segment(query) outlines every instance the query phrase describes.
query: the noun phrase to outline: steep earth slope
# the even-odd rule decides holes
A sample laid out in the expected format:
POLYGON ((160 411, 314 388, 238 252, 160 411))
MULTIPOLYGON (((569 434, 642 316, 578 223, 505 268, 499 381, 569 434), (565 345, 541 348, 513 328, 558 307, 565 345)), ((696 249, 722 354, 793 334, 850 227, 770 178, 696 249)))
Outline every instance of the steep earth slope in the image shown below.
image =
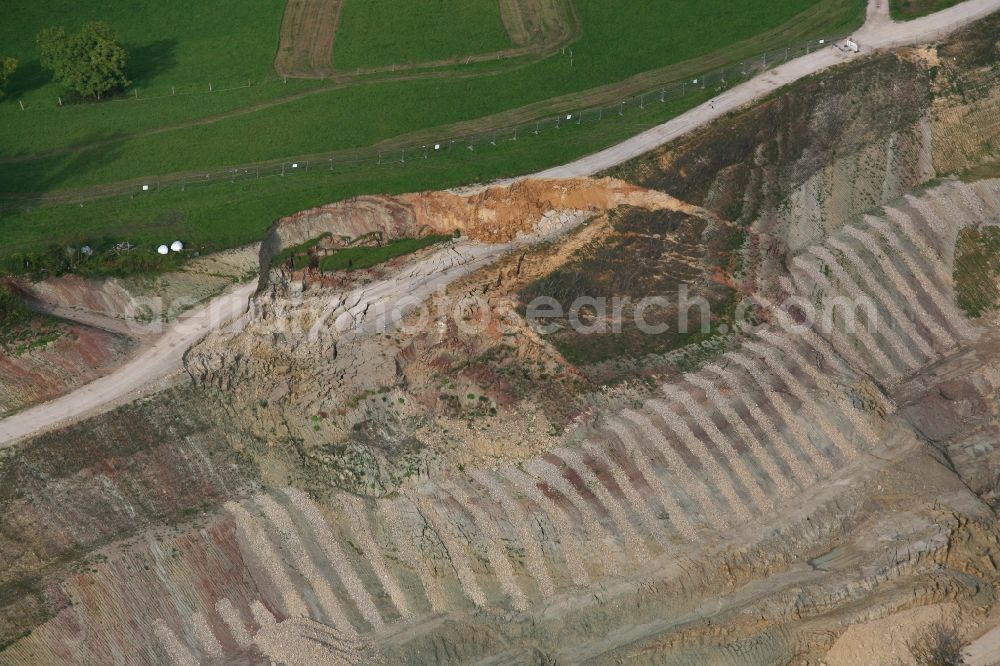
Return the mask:
POLYGON ((177 270, 158 275, 129 278, 84 279, 71 275, 34 282, 23 282, 20 287, 28 297, 44 305, 85 314, 95 314, 136 323, 141 330, 141 323, 169 321, 196 305, 220 293, 235 283, 249 280, 255 277, 258 263, 259 247, 254 245, 238 249, 194 258, 177 270))
POLYGON ((0 418, 29 406, 42 402, 79 387, 108 372, 115 364, 128 355, 134 346, 127 338, 91 327, 46 321, 42 329, 32 333, 33 339, 30 343, 10 345, 0 351, 0 418))
POLYGON ((171 321, 194 306, 218 294, 235 282, 246 281, 255 276, 258 263, 258 246, 193 259, 179 270, 147 278, 118 279, 110 278, 89 280, 70 275, 33 282, 25 280, 15 281, 13 288, 38 314, 18 328, 30 327, 31 331, 4 330, 0 344, 0 418, 71 392, 107 374, 127 361, 140 349, 149 346, 171 321))

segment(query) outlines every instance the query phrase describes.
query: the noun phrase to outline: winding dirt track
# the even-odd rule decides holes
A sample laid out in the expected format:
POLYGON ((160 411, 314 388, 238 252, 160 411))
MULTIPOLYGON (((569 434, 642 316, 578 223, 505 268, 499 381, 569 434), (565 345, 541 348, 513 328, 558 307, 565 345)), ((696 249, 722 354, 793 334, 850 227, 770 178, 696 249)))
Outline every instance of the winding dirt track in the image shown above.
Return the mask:
MULTIPOLYGON (((207 333, 244 313, 256 285, 249 283, 233 289, 180 318, 158 339, 149 345, 132 360, 109 374, 68 394, 0 421, 0 448, 8 447, 20 440, 110 408, 138 395, 141 389, 182 369, 184 353, 207 333)), ((613 147, 560 167, 549 169, 529 177, 561 178, 587 176, 641 155, 797 80, 860 56, 830 47, 765 72, 752 80, 728 90, 711 101, 613 147)), ((889 20, 887 0, 870 0, 867 22, 854 36, 864 52, 932 40, 1000 9, 1000 0, 968 0, 947 10, 902 24, 889 20)), ((400 284, 400 293, 408 293, 406 285, 400 284)))

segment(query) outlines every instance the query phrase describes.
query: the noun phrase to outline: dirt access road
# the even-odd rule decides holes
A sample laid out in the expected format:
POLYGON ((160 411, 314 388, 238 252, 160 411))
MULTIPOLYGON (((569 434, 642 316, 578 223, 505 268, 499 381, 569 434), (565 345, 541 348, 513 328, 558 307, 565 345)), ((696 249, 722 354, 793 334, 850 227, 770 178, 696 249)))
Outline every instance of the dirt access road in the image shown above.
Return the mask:
POLYGON ((105 410, 139 395, 140 389, 181 369, 185 352, 209 331, 230 321, 246 310, 249 298, 257 286, 254 282, 235 287, 200 307, 184 314, 169 326, 164 333, 153 341, 146 343, 135 357, 112 372, 68 394, 33 407, 0 421, 0 448, 6 447, 21 439, 105 410))
MULTIPOLYGON (((754 79, 724 92, 713 100, 615 146, 568 164, 525 177, 563 178, 588 176, 636 157, 800 79, 875 50, 930 41, 1000 9, 1000 0, 968 0, 947 10, 916 20, 899 24, 892 22, 888 13, 888 0, 870 0, 866 24, 854 35, 862 54, 849 53, 831 46, 763 73, 754 79)), ((250 283, 231 290, 177 320, 159 339, 144 348, 135 358, 107 375, 66 395, 0 421, 0 448, 8 447, 19 440, 110 408, 138 395, 141 388, 183 369, 183 353, 210 331, 227 323, 244 312, 256 285, 250 283)), ((405 284, 400 284, 400 294, 410 293, 405 284)))

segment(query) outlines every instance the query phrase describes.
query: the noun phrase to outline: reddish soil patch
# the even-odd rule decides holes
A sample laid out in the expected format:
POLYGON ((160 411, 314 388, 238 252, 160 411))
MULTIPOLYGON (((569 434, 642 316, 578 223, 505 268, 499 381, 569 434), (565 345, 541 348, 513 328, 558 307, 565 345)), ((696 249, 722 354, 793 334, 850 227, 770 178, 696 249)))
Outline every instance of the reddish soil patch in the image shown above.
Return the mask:
POLYGON ((81 386, 104 374, 108 368, 125 359, 135 344, 130 340, 101 330, 82 326, 66 326, 58 338, 44 346, 26 351, 18 355, 0 352, 0 417, 33 405, 52 399, 81 386))

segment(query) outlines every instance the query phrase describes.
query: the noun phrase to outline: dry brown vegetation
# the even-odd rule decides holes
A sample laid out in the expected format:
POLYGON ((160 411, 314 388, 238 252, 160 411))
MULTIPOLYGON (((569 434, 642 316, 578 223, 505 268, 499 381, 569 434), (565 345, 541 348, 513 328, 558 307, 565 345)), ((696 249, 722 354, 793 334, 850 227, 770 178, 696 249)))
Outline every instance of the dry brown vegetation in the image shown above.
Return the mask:
MULTIPOLYGON (((571 0, 501 0, 500 7, 504 27, 515 47, 501 51, 475 54, 443 60, 366 68, 350 71, 355 75, 445 67, 462 62, 480 62, 522 56, 544 56, 576 39, 580 28, 571 0)), ((334 78, 347 72, 339 72, 332 64, 332 53, 344 0, 288 0, 281 26, 279 47, 275 60, 275 68, 279 75, 301 78, 334 78)))
POLYGON ((925 630, 924 634, 908 646, 916 666, 963 666, 966 662, 963 656, 963 643, 956 627, 941 622, 933 624, 925 630))
POLYGON ((573 38, 576 31, 572 3, 568 0, 500 0, 500 9, 505 28, 514 44, 519 47, 550 48, 564 44, 573 38))
POLYGON ((281 25, 279 47, 275 60, 275 68, 279 75, 309 78, 321 78, 329 75, 332 70, 332 49, 343 0, 288 0, 281 25))
POLYGON ((607 332, 583 333, 572 330, 567 315, 552 322, 561 329, 545 337, 569 361, 581 369, 597 365, 588 371, 598 383, 612 382, 627 374, 599 364, 619 358, 639 360, 651 354, 658 354, 711 337, 700 330, 700 315, 697 309, 691 311, 692 328, 687 332, 677 331, 678 309, 676 303, 682 285, 689 287, 688 299, 706 298, 713 308, 712 330, 729 323, 737 297, 731 278, 744 237, 739 229, 727 224, 677 211, 652 211, 623 207, 610 212, 608 232, 577 250, 559 267, 529 284, 519 294, 522 305, 541 295, 555 298, 568 314, 573 302, 580 296, 607 300, 608 310, 602 313, 587 305, 581 313, 581 321, 595 326, 601 316, 607 332), (648 297, 663 297, 671 302, 670 307, 654 306, 643 313, 648 325, 667 327, 667 333, 647 336, 635 326, 635 304, 648 297), (630 303, 616 313, 610 305, 615 297, 630 299, 630 303))

